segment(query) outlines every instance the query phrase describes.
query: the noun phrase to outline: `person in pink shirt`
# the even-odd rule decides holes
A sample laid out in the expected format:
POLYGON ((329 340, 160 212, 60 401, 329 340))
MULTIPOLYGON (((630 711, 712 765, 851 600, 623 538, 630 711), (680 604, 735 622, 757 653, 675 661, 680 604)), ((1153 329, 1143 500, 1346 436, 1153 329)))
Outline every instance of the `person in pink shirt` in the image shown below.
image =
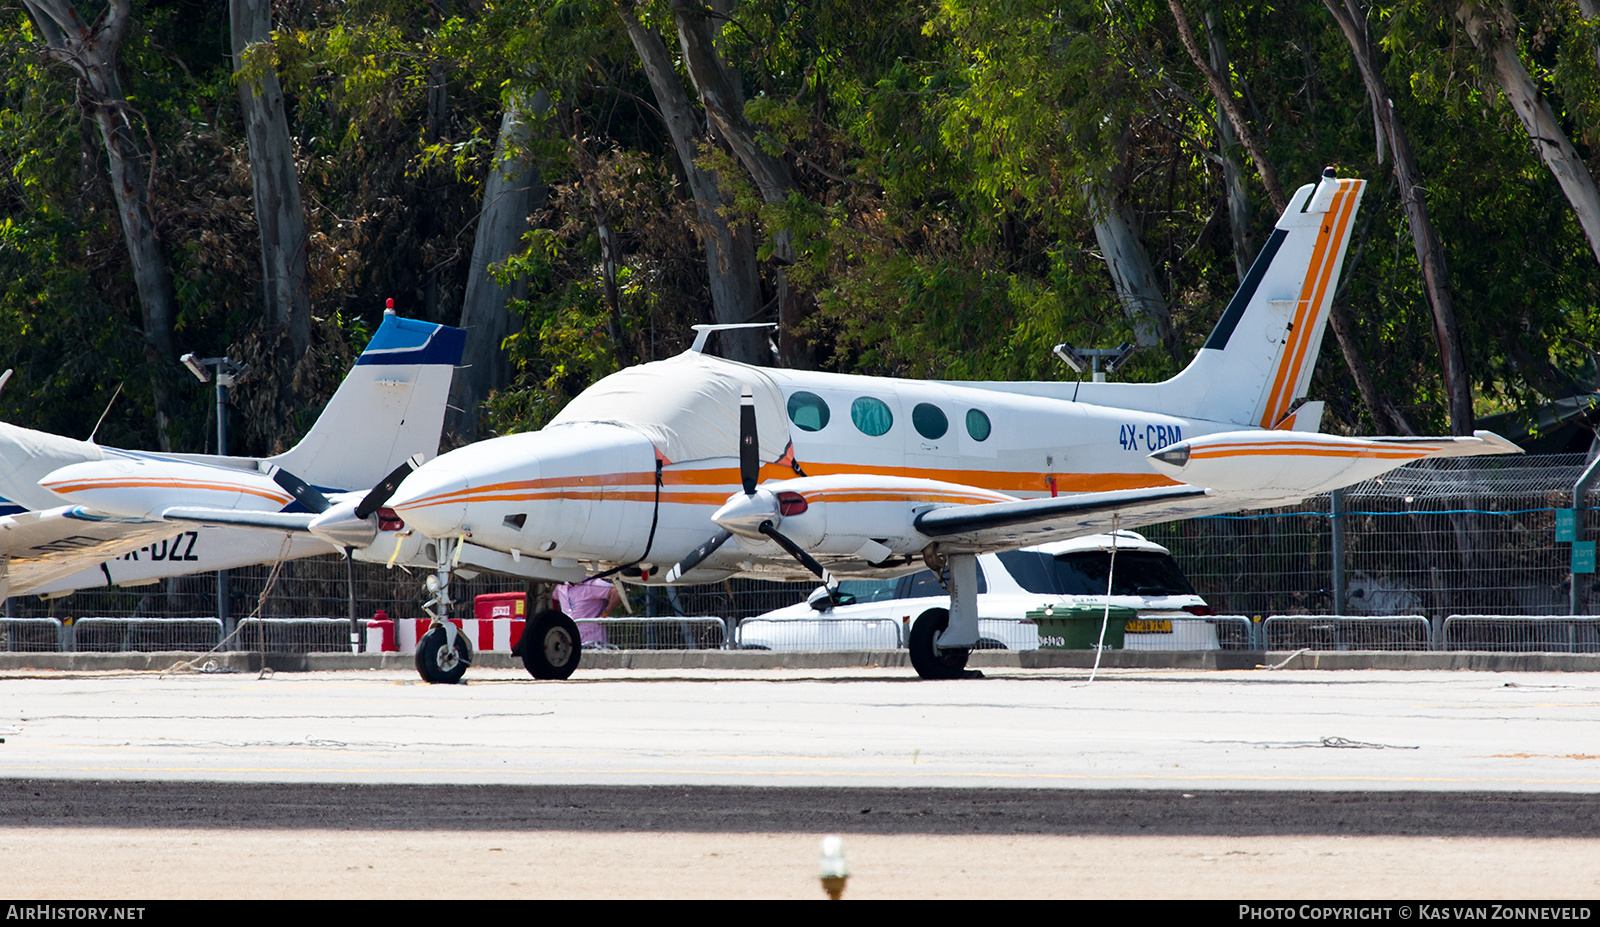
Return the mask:
POLYGON ((615 607, 622 602, 622 594, 619 586, 598 578, 590 578, 582 582, 562 584, 555 587, 554 596, 559 609, 576 622, 579 629, 582 646, 586 648, 605 645, 607 640, 604 626, 592 620, 608 616, 615 607))

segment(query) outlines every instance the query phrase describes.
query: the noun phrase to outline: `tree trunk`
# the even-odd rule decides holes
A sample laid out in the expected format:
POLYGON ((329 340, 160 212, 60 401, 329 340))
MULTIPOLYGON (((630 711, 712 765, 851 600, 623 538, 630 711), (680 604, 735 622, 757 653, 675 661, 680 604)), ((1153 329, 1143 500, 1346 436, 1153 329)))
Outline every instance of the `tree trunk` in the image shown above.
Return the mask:
POLYGON ((1474 425, 1471 390, 1442 247, 1430 219, 1422 193, 1424 188, 1406 135, 1396 116, 1372 48, 1364 14, 1354 0, 1323 0, 1346 37, 1361 74, 1380 129, 1387 139, 1397 180, 1430 305, 1436 341, 1440 354, 1452 434, 1471 435, 1474 425))
MULTIPOLYGON (((725 204, 715 174, 701 169, 696 162, 703 133, 661 38, 641 24, 630 8, 619 7, 619 13, 643 66, 691 190, 700 222, 696 231, 705 253, 714 322, 723 323, 749 322, 763 305, 752 229, 747 221, 732 226, 722 212, 725 204)), ((759 330, 726 331, 720 335, 722 354, 731 359, 754 364, 770 364, 770 354, 759 330)))
POLYGON ((1102 187, 1088 190, 1087 194, 1094 219, 1095 235, 1125 314, 1133 322, 1136 342, 1141 347, 1163 346, 1170 338, 1170 311, 1143 243, 1138 234, 1132 211, 1120 197, 1102 187))
MULTIPOLYGON (((685 67, 712 125, 753 178, 765 204, 784 205, 797 187, 785 161, 764 150, 757 138, 755 128, 744 115, 743 98, 737 75, 726 65, 718 49, 705 4, 694 0, 671 0, 685 67)), ((796 260, 791 232, 781 228, 773 232, 774 283, 777 290, 781 361, 787 366, 811 366, 793 332, 803 319, 808 296, 791 287, 784 267, 796 260)), ((732 6, 724 2, 722 12, 732 6)))
MULTIPOLYGON (((1217 118, 1218 155, 1222 164, 1225 193, 1238 278, 1243 282, 1254 259, 1255 252, 1248 195, 1235 151, 1239 144, 1238 136, 1226 115, 1219 111, 1217 118)), ((1207 11, 1206 20, 1211 67, 1218 73, 1229 73, 1229 65, 1226 51, 1211 14, 1207 11)))
POLYGON ((447 429, 467 441, 478 437, 482 405, 492 391, 506 387, 510 380, 510 363, 501 344, 513 329, 508 302, 525 297, 525 281, 518 280, 502 286, 487 269, 520 250, 529 214, 545 193, 530 151, 534 140, 533 119, 549 109, 549 96, 542 88, 529 97, 509 93, 482 198, 460 320, 466 336, 462 362, 465 369, 457 372, 452 384, 447 429))
POLYGON ((303 356, 310 345, 311 313, 307 283, 307 231, 281 87, 265 47, 251 48, 271 41, 271 0, 229 0, 234 75, 248 142, 255 212, 260 238, 263 275, 263 310, 269 324, 287 329, 295 363, 303 356), (252 67, 249 59, 259 52, 262 59, 252 67))
POLYGON ((1563 131, 1550 106, 1520 61, 1516 45, 1517 22, 1513 14, 1503 6, 1495 14, 1471 3, 1463 3, 1455 12, 1475 46, 1490 58, 1496 79, 1504 95, 1523 124, 1536 151, 1559 183, 1573 209, 1596 256, 1600 259, 1600 194, 1586 166, 1563 131))
POLYGON ((176 312, 174 289, 161 246, 135 133, 129 117, 130 109, 116 73, 117 50, 131 11, 131 0, 113 0, 98 27, 87 25, 70 0, 23 0, 51 55, 67 64, 84 80, 79 97, 98 127, 108 157, 110 180, 140 302, 146 357, 149 364, 158 444, 161 450, 172 450, 169 430, 172 419, 171 396, 164 376, 175 356, 172 336, 176 312))
POLYGON ((1380 432, 1412 436, 1417 434, 1406 418, 1378 388, 1369 366, 1360 352, 1355 349, 1355 321, 1350 308, 1335 298, 1330 308, 1329 323, 1342 349, 1347 365, 1363 402, 1369 410, 1380 432))
POLYGON ((1264 146, 1251 130, 1229 88, 1220 75, 1209 65, 1199 49, 1187 16, 1178 0, 1166 0, 1179 29, 1180 38, 1192 61, 1204 77, 1213 96, 1228 119, 1256 165, 1267 193, 1277 212, 1281 213, 1286 207, 1286 200, 1274 169, 1265 156, 1264 146))

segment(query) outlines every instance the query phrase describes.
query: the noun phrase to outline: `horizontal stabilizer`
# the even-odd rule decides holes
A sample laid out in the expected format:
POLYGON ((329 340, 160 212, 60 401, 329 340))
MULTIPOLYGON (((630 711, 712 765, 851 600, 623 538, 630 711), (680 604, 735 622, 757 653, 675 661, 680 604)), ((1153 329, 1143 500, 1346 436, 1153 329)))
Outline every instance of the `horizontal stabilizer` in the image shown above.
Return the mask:
POLYGON ((1214 434, 1173 444, 1146 457, 1154 470, 1171 478, 1223 492, 1276 492, 1303 497, 1336 489, 1379 476, 1412 461, 1433 458, 1521 453, 1520 448, 1492 432, 1479 431, 1470 437, 1352 437, 1288 431, 1239 431, 1214 434))
POLYGON ((1041 522, 1055 521, 1072 516, 1114 511, 1131 513, 1178 499, 1207 495, 1205 489, 1187 485, 1079 494, 1062 497, 941 508, 926 512, 915 519, 914 525, 919 532, 930 537, 940 537, 1041 522))

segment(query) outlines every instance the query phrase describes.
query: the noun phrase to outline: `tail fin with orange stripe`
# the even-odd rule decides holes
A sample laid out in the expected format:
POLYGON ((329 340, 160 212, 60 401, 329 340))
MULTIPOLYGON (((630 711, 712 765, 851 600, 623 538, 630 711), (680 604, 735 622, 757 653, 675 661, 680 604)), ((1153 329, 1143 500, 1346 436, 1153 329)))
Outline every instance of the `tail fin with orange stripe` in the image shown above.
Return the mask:
POLYGON ((1061 396, 1083 402, 1149 411, 1218 423, 1314 432, 1322 410, 1309 404, 1301 409, 1324 334, 1327 319, 1365 184, 1364 180, 1335 178, 1330 167, 1317 184, 1298 189, 1211 334, 1190 364, 1176 376, 1160 383, 1082 383, 1033 385, 1024 390, 1007 383, 983 384, 992 388, 1061 396), (1067 394, 1055 387, 1071 387, 1067 394))
POLYGON ((1298 190, 1208 340, 1187 368, 1162 386, 1176 387, 1176 396, 1188 397, 1189 414, 1201 419, 1271 428, 1305 428, 1295 418, 1314 419, 1318 416, 1294 416, 1305 395, 1326 328, 1327 318, 1365 184, 1361 179, 1336 180, 1330 167, 1315 187, 1308 185, 1298 190))

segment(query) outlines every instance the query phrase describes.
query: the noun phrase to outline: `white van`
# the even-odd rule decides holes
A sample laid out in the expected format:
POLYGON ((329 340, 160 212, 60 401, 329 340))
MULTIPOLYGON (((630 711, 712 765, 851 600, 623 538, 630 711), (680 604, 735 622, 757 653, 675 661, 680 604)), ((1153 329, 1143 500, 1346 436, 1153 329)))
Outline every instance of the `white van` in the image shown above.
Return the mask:
MULTIPOLYGON (((1079 604, 1104 605, 1112 558, 1113 536, 1102 534, 978 557, 980 649, 1037 649, 1037 626, 1023 620, 1029 611, 1052 605, 1079 604)), ((948 608, 948 594, 930 570, 893 579, 840 582, 840 590, 855 597, 854 603, 817 611, 805 601, 744 620, 735 639, 743 648, 779 650, 869 650, 902 648, 916 619, 929 608, 948 608)), ((1137 609, 1138 619, 1127 624, 1123 648, 1138 650, 1217 650, 1219 644, 1210 606, 1196 593, 1167 549, 1130 530, 1115 534, 1115 574, 1109 604, 1137 609)))

